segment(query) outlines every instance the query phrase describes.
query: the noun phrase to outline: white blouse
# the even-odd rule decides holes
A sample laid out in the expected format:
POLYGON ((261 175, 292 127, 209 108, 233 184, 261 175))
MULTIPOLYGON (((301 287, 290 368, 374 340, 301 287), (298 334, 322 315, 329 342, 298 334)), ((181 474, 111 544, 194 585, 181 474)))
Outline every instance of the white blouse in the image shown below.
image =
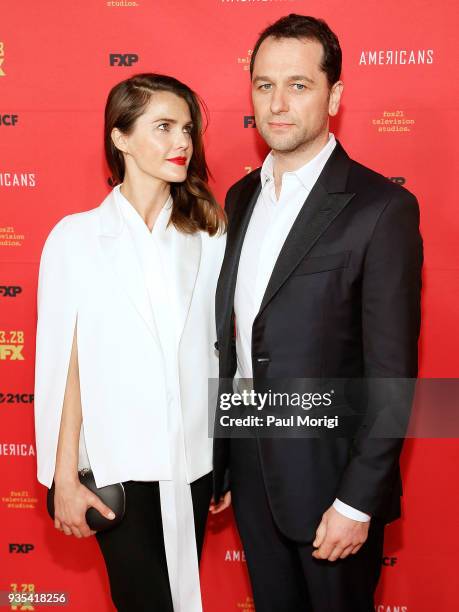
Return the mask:
MULTIPOLYGON (((174 607, 175 612, 202 612, 198 560, 195 536, 193 507, 190 484, 187 482, 186 457, 183 422, 180 402, 173 401, 163 408, 168 411, 170 458, 172 469, 172 480, 159 480, 161 509, 166 557, 174 607)), ((180 290, 174 272, 178 254, 176 246, 182 236, 172 224, 168 225, 173 203, 170 195, 160 212, 151 231, 137 211, 123 195, 118 185, 115 192, 121 211, 133 238, 151 301, 160 301, 163 307, 170 309, 176 324, 169 328, 171 333, 170 344, 176 348, 178 338, 180 290), (175 240, 167 239, 171 232, 175 234, 175 240)), ((166 377, 171 373, 169 384, 174 385, 175 379, 173 375, 178 366, 178 351, 173 355, 164 355, 165 360, 173 358, 174 363, 165 364, 166 377)))

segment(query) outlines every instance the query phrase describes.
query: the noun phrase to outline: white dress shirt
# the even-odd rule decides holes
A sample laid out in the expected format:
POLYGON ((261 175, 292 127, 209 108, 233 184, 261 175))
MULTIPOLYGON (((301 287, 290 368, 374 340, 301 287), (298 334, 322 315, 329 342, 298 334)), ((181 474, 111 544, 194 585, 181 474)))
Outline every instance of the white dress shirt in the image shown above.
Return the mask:
MULTIPOLYGON (((271 151, 262 164, 260 176, 262 188, 251 217, 244 240, 239 263, 234 303, 236 322, 237 379, 251 379, 253 375, 251 353, 253 322, 259 310, 263 297, 274 267, 286 238, 304 203, 336 145, 335 135, 330 134, 327 143, 315 157, 299 169, 283 173, 279 199, 276 195, 273 171, 274 157, 271 151)), ((360 521, 370 521, 369 515, 353 508, 337 499, 333 505, 336 510, 349 518, 360 521)))

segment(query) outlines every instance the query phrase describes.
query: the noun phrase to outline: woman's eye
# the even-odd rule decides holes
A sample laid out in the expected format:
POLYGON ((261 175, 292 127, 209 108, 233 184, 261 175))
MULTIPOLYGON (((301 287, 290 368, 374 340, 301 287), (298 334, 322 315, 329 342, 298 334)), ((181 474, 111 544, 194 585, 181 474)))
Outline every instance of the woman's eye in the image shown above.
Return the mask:
POLYGON ((158 130, 159 129, 162 131, 168 131, 169 129, 169 124, 167 123, 163 123, 158 126, 158 130))
POLYGON ((184 129, 184 130, 186 133, 191 134, 193 129, 193 126, 186 126, 184 129))

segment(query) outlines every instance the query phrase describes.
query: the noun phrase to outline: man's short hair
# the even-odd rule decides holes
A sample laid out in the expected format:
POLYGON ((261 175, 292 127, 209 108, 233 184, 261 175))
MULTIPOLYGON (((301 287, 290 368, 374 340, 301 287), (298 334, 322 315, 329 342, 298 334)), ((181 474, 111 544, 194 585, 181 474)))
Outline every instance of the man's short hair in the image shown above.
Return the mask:
POLYGON ((318 41, 323 46, 323 56, 321 65, 321 69, 326 73, 328 82, 330 87, 339 80, 341 72, 342 62, 342 54, 340 45, 337 37, 324 20, 308 16, 293 14, 289 14, 269 26, 261 32, 252 52, 250 66, 250 74, 253 75, 253 71, 255 59, 260 46, 266 38, 271 37, 278 39, 286 38, 303 39, 318 41))

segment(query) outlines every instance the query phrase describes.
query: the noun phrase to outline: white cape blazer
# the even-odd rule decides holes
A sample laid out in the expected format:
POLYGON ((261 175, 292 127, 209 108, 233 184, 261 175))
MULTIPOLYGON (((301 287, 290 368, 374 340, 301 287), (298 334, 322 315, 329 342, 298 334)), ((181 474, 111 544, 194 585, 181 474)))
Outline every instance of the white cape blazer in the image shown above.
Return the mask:
POLYGON ((218 358, 214 345, 216 339, 214 297, 227 235, 212 237, 202 231, 192 235, 169 232, 178 256, 175 281, 181 290, 179 308, 172 308, 163 295, 160 276, 154 279, 158 299, 150 299, 134 243, 116 199, 113 190, 97 208, 65 217, 53 228, 46 241, 42 254, 39 273, 35 384, 35 426, 38 481, 48 487, 52 486, 64 394, 74 330, 76 324, 82 408, 79 468, 87 457, 98 487, 126 480, 169 480, 173 478, 168 435, 168 406, 176 401, 182 415, 186 461, 186 479, 190 483, 212 470, 212 464, 208 422, 208 378, 218 378, 218 358))

